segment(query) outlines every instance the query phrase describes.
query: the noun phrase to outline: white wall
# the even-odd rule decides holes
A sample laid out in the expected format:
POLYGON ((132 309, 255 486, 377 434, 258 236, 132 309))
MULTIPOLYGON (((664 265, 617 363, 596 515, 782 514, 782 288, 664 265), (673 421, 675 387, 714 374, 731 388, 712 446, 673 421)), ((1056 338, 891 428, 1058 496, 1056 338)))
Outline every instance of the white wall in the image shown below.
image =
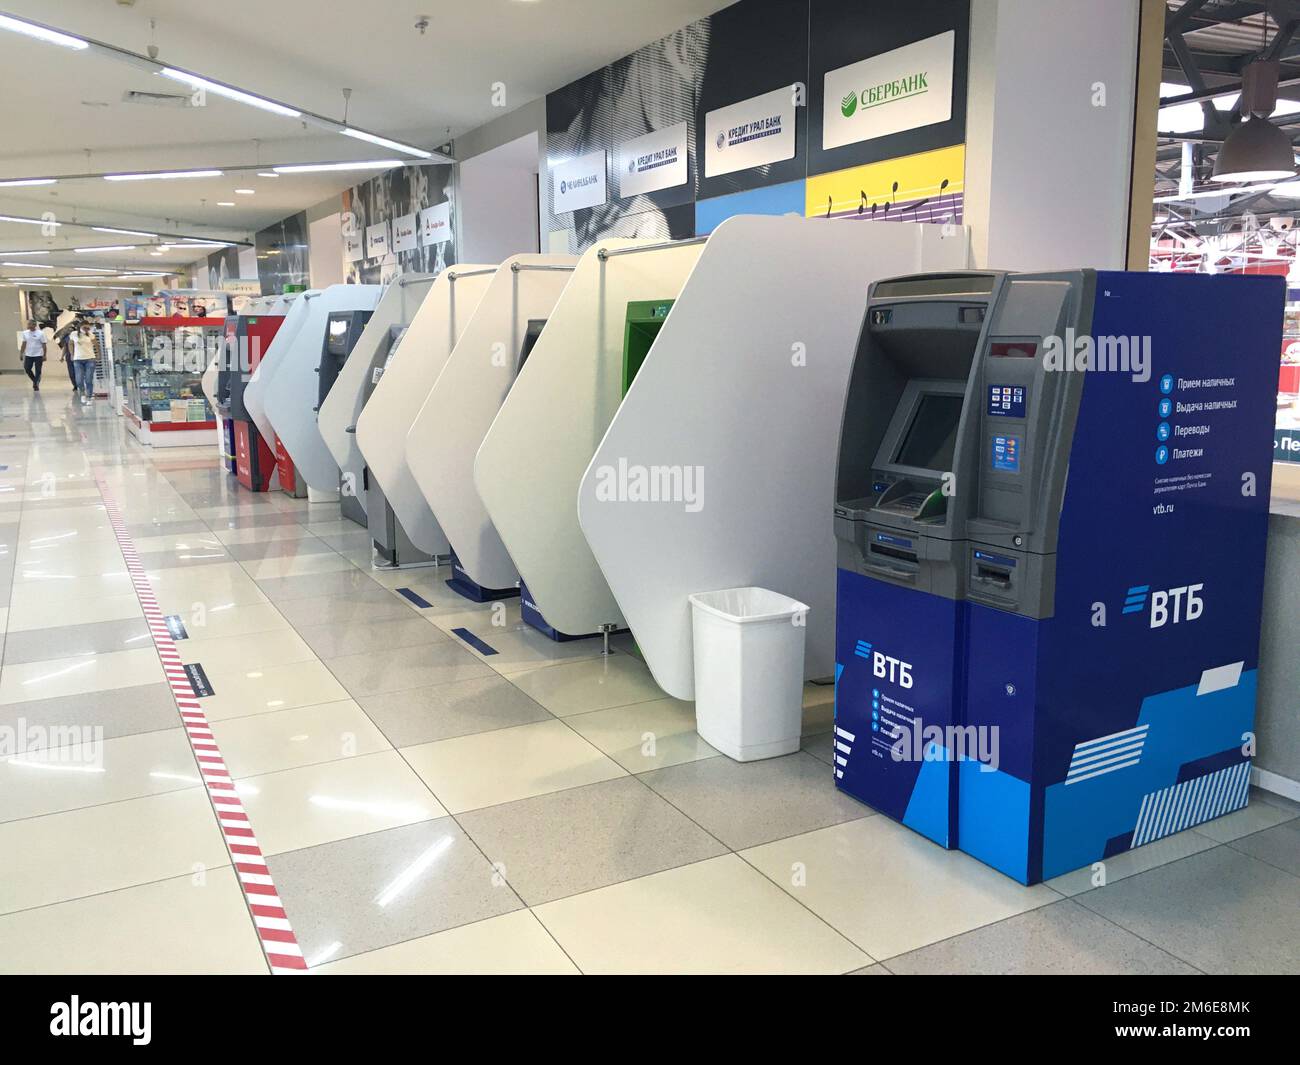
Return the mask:
POLYGON ((459 222, 457 260, 468 262, 497 262, 517 253, 538 251, 539 236, 537 134, 530 132, 515 140, 460 162, 457 187, 459 222))
POLYGON ((324 289, 331 285, 345 283, 340 211, 335 212, 309 222, 308 229, 310 287, 324 289))
POLYGON ((1124 269, 1126 257, 1138 50, 1139 5, 1132 0, 973 0, 967 130, 966 212, 976 266, 1020 270, 1043 270, 1087 267, 1124 269), (1094 100, 1104 91, 1104 107, 1094 100))

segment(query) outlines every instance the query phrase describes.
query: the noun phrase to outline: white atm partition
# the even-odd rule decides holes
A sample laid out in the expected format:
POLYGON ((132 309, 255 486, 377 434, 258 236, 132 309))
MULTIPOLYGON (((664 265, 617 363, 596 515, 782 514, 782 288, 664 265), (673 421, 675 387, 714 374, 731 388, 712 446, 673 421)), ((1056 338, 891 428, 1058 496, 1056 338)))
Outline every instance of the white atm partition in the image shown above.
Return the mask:
POLYGON ((700 256, 703 240, 672 243, 610 238, 585 252, 484 440, 475 463, 475 484, 491 519, 545 623, 565 634, 595 633, 603 624, 622 628, 625 620, 579 526, 576 502, 579 483, 622 399, 622 376, 628 302, 675 299, 700 256))
POLYGON ((367 465, 412 543, 424 553, 437 557, 449 553, 449 543, 414 478, 406 460, 406 436, 457 341, 468 324, 497 266, 463 264, 450 267, 437 276, 411 322, 397 356, 388 366, 357 421, 356 440, 367 465))
POLYGON ((339 284, 304 297, 304 319, 291 345, 277 362, 269 382, 265 385, 263 402, 267 416, 307 487, 320 492, 338 493, 340 469, 322 438, 315 408, 319 401, 318 375, 328 318, 331 312, 373 310, 382 293, 382 286, 339 284))
POLYGON ((472 483, 474 459, 488 429, 515 379, 523 346, 531 324, 547 319, 574 269, 576 256, 521 253, 506 260, 494 274, 474 314, 457 343, 409 431, 406 447, 407 462, 416 481, 449 540, 461 570, 483 589, 511 589, 519 576, 472 483))
POLYGON ((263 439, 273 446, 276 437, 275 430, 265 408, 265 398, 268 385, 284 362, 286 354, 293 346, 307 318, 309 301, 320 294, 318 289, 288 297, 284 320, 247 384, 244 395, 244 403, 263 439))
POLYGON ((413 274, 397 279, 386 287, 372 315, 318 412, 318 425, 323 442, 346 480, 349 476, 364 510, 366 506, 366 494, 362 489, 365 460, 356 440, 356 426, 364 404, 367 379, 379 349, 389 344, 391 326, 407 324, 418 309, 432 282, 432 275, 413 274))
POLYGON ((924 224, 742 216, 725 220, 712 234, 582 479, 577 500, 581 528, 656 681, 670 696, 694 698, 690 593, 748 586, 765 587, 808 603, 806 677, 831 676, 834 668, 836 549, 832 520, 840 418, 870 282, 891 275, 961 269, 969 264, 968 232, 924 224))

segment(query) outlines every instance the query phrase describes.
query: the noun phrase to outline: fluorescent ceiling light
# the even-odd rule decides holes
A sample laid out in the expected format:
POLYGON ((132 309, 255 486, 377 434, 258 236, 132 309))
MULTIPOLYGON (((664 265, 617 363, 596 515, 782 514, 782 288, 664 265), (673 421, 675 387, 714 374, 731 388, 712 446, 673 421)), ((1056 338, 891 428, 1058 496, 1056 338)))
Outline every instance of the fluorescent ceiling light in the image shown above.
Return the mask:
POLYGON ((0 15, 0 29, 8 30, 50 43, 79 50, 87 49, 89 45, 87 41, 64 33, 6 15, 0 15))
POLYGON ((234 202, 230 201, 218 201, 217 206, 226 207, 231 207, 235 206, 234 202))
POLYGON ((17 179, 0 181, 0 187, 19 187, 48 185, 57 183, 57 179, 53 178, 30 178, 28 179, 17 179))
POLYGON ((179 249, 201 249, 212 250, 217 248, 229 246, 225 244, 204 242, 178 242, 174 243, 165 243, 158 246, 160 250, 169 251, 179 249))
POLYGON ((363 161, 348 163, 337 163, 305 164, 278 166, 274 168, 277 174, 306 173, 336 171, 380 169, 386 169, 396 166, 403 165, 401 160, 391 160, 383 160, 363 161))
POLYGON ((126 235, 157 238, 158 234, 148 232, 108 227, 92 226, 91 229, 98 232, 122 235, 126 235))
POLYGON ((251 195, 255 194, 255 190, 248 188, 239 188, 234 190, 236 194, 247 195, 251 195))
POLYGON ((422 158, 430 158, 433 153, 425 150, 360 130, 345 126, 340 132, 347 136, 411 155, 422 158))
POLYGON ((89 253, 126 251, 135 250, 136 246, 132 245, 122 245, 118 246, 107 246, 76 248, 72 249, 76 253, 89 253))
POLYGON ((11 262, 0 262, 0 266, 33 269, 55 270, 57 267, 41 264, 11 262))
POLYGON ((194 171, 160 172, 104 175, 104 180, 112 181, 161 180, 192 178, 219 177, 224 173, 220 170, 192 170, 194 171))
POLYGON ((51 253, 47 250, 5 250, 2 254, 10 256, 43 256, 51 253))
POLYGON ((62 223, 50 220, 35 218, 30 218, 14 216, 0 215, 0 222, 8 222, 40 225, 61 226, 62 223))
POLYGON ((257 176, 261 177, 270 178, 278 178, 278 174, 272 171, 267 171, 263 172, 257 172, 257 176))
POLYGON ((173 68, 165 67, 158 72, 163 76, 189 84, 193 88, 200 88, 219 96, 289 118, 302 117, 300 111, 258 96, 173 68))
POLYGON ((60 287, 75 289, 92 289, 122 291, 136 291, 139 286, 116 286, 94 285, 74 285, 65 285, 60 287))

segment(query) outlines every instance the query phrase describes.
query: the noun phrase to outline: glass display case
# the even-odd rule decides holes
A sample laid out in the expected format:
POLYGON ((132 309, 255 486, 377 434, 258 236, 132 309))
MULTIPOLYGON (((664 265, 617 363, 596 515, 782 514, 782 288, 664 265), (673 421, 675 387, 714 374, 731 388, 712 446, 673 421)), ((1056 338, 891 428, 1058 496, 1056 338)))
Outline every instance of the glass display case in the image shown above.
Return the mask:
POLYGON ((120 409, 132 433, 142 442, 155 446, 191 446, 217 443, 217 425, 215 416, 202 391, 201 380, 204 369, 221 348, 224 319, 143 318, 137 323, 115 324, 114 329, 122 334, 113 344, 114 374, 120 396, 120 409))

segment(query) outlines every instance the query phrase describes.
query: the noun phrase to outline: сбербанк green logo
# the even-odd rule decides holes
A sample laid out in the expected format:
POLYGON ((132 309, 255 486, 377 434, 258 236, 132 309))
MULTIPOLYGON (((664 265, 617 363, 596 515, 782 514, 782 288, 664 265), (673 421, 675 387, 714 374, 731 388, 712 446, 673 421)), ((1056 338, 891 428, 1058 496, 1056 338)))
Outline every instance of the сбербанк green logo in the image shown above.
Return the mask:
POLYGON ((851 92, 844 97, 841 102, 841 112, 846 119, 850 117, 856 112, 858 101, 858 96, 856 92, 851 92))

